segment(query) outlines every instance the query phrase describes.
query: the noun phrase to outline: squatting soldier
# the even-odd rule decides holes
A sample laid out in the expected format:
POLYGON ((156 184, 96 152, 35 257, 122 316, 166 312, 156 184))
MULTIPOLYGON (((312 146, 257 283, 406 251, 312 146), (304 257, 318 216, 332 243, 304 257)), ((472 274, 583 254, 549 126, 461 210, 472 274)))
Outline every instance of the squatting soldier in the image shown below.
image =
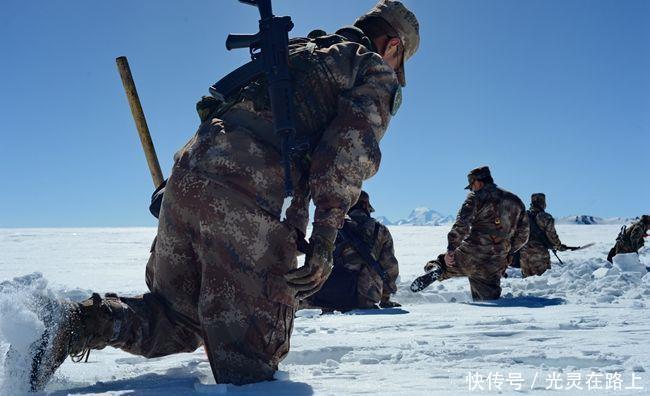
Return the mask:
POLYGON ((326 310, 341 310, 377 308, 377 303, 381 308, 397 307, 401 305, 389 299, 396 290, 396 280, 399 274, 398 262, 395 256, 392 237, 387 227, 370 216, 374 209, 370 203, 368 194, 362 190, 358 201, 350 210, 344 225, 337 236, 334 254, 334 270, 321 289, 302 303, 301 308, 322 308, 326 310))
POLYGON ((442 280, 454 277, 468 277, 473 300, 491 300, 498 299, 501 293, 500 280, 508 265, 511 256, 525 244, 529 235, 528 217, 523 203, 516 195, 500 188, 495 184, 487 166, 473 169, 468 175, 469 185, 465 188, 471 190, 461 208, 448 236, 448 245, 446 254, 441 254, 438 258, 427 263, 425 269, 428 273, 415 280, 411 286, 411 291, 420 291, 437 279, 442 280))
POLYGON ((553 216, 545 212, 546 204, 546 198, 544 193, 536 193, 531 195, 531 204, 530 208, 527 212, 529 218, 530 230, 530 234, 529 239, 525 246, 520 250, 520 260, 521 272, 524 277, 535 275, 542 275, 546 270, 551 268, 549 249, 559 251, 564 251, 568 249, 567 245, 562 244, 555 229, 553 216))
POLYGON ((650 228, 650 215, 643 215, 640 220, 629 226, 623 226, 616 240, 616 245, 610 250, 607 259, 611 263, 614 256, 621 253, 637 253, 644 245, 644 239, 650 228))
POLYGON ((134 354, 152 358, 193 350, 204 344, 217 382, 242 384, 272 379, 279 362, 287 355, 297 299, 304 299, 320 288, 331 272, 335 238, 351 205, 357 201, 363 181, 377 172, 381 158, 379 143, 400 103, 400 87, 405 85, 404 63, 416 52, 419 44, 419 27, 415 16, 398 1, 383 0, 351 26, 331 35, 315 34, 308 39, 295 39, 290 42, 290 63, 294 92, 296 140, 305 142, 306 153, 293 161, 292 169, 295 193, 285 221, 280 220, 284 195, 284 178, 278 139, 273 130, 267 87, 264 79, 255 80, 242 87, 236 99, 222 104, 205 98, 198 106, 202 122, 197 132, 177 154, 162 204, 157 240, 147 267, 147 282, 150 292, 138 297, 95 296, 75 306, 54 342, 32 377, 41 388, 68 355, 77 356, 89 350, 113 346, 134 354), (316 208, 305 266, 297 268, 296 242, 307 230, 310 197, 316 208))

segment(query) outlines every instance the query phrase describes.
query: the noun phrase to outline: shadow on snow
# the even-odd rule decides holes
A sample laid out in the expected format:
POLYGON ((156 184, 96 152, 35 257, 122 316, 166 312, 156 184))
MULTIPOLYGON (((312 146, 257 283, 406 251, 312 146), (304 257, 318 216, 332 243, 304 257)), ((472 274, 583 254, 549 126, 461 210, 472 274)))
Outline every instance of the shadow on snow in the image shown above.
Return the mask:
POLYGON ((396 315, 407 314, 410 312, 401 308, 384 308, 382 309, 361 309, 349 311, 344 314, 348 315, 396 315))
POLYGON ((471 302, 465 303, 469 305, 491 307, 516 307, 539 308, 564 304, 565 300, 561 298, 551 298, 531 296, 521 296, 517 297, 505 297, 493 301, 471 302))
POLYGON ((167 374, 146 374, 131 378, 107 382, 101 382, 88 386, 55 391, 47 394, 54 396, 66 396, 70 394, 76 394, 80 395, 113 392, 117 392, 121 395, 137 396, 172 395, 176 396, 201 394, 214 395, 220 394, 237 395, 293 395, 304 396, 313 395, 313 388, 308 384, 286 380, 276 380, 240 386, 230 385, 216 385, 204 385, 199 383, 199 379, 194 375, 178 376, 176 369, 170 369, 167 374))

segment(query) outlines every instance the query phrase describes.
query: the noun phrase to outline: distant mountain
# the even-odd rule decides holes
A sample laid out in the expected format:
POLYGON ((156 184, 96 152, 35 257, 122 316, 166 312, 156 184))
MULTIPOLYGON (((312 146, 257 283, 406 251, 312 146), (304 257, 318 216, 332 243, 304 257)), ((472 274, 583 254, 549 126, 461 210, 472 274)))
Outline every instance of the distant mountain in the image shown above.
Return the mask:
POLYGON ((375 219, 380 223, 384 225, 393 225, 393 224, 389 219, 384 216, 375 217, 375 219))
POLYGON ((454 221, 454 217, 452 216, 444 215, 434 210, 432 210, 426 207, 421 207, 414 209, 406 219, 402 219, 392 224, 395 225, 425 226, 435 226, 448 224, 454 221))
MULTIPOLYGON (((425 207, 418 207, 411 211, 408 217, 394 222, 383 216, 375 217, 381 224, 388 225, 419 226, 431 226, 448 225, 454 222, 455 216, 445 215, 425 207)), ((614 217, 604 218, 591 215, 577 215, 556 218, 556 224, 571 225, 610 225, 627 224, 638 220, 639 218, 614 217)))
POLYGON ((638 218, 613 217, 609 218, 605 218, 589 215, 578 215, 574 216, 569 216, 560 218, 556 220, 556 224, 568 224, 589 225, 626 224, 638 220, 638 218))

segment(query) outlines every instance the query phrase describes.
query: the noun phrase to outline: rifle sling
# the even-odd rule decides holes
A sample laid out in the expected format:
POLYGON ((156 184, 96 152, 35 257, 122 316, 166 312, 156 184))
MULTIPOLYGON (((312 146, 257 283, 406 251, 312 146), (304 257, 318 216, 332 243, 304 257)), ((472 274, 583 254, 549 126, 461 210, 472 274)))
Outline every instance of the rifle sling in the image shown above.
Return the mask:
MULTIPOLYGON (((349 242, 353 248, 362 258, 380 277, 386 285, 388 285, 389 279, 388 273, 383 269, 376 259, 372 255, 370 250, 366 246, 355 234, 350 232, 344 226, 339 232, 345 241, 349 242)), ((375 241, 379 231, 379 223, 375 227, 375 241)))

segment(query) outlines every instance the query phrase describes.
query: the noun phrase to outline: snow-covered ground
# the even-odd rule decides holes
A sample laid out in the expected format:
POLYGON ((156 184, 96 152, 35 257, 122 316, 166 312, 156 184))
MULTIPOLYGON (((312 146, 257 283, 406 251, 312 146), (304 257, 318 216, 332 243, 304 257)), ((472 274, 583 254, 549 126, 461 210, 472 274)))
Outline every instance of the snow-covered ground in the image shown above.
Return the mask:
MULTIPOLYGON (((265 395, 377 395, 568 394, 601 395, 650 394, 650 317, 647 310, 650 303, 650 276, 629 256, 619 267, 606 264, 605 257, 620 228, 616 225, 560 225, 558 231, 563 241, 573 246, 596 241, 596 245, 582 251, 562 253, 563 267, 553 258, 554 268, 543 276, 521 279, 513 268, 503 283, 503 299, 493 303, 471 303, 467 279, 456 279, 436 284, 418 295, 408 292, 410 281, 420 273, 424 263, 444 250, 447 227, 391 227, 401 268, 401 289, 395 298, 404 305, 401 309, 362 311, 345 314, 319 315, 319 311, 300 311, 295 322, 291 352, 281 366, 276 381, 247 386, 215 385, 203 351, 149 360, 109 348, 91 353, 89 363, 74 364, 67 360, 46 390, 53 395, 171 395, 206 394, 265 395)), ((43 273, 22 280, 33 288, 48 287, 56 293, 80 300, 92 291, 134 294, 145 292, 144 268, 155 229, 0 229, 0 282, 35 272, 43 273)), ((8 347, 2 337, 26 338, 30 333, 16 334, 34 319, 20 310, 20 295, 11 291, 12 282, 0 289, 0 354, 8 347)), ((0 374, 2 394, 15 394, 15 384, 0 374)), ((647 248, 641 264, 650 265, 647 248)))

